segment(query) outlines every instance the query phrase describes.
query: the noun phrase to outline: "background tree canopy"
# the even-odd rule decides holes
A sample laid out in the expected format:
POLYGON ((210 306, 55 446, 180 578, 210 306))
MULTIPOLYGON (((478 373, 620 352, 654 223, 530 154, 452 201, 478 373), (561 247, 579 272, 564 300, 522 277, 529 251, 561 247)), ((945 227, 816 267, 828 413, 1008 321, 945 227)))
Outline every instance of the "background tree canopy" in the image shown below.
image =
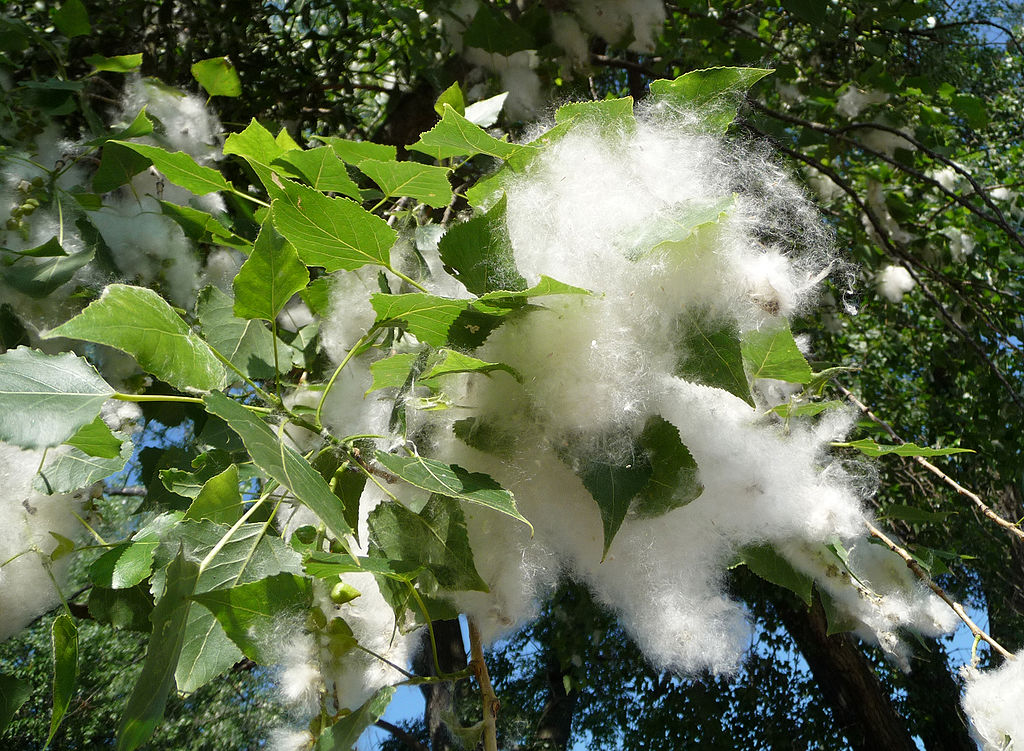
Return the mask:
MULTIPOLYGON (((155 541, 145 550, 153 572, 187 564, 148 526, 157 512, 191 512, 201 488, 229 471, 238 513, 218 507, 192 523, 232 525, 255 498, 295 467, 257 456, 263 433, 238 428, 245 419, 280 406, 258 396, 330 377, 335 365, 323 352, 328 333, 300 315, 293 293, 317 316, 328 309, 327 272, 357 269, 364 261, 322 262, 330 234, 303 245, 288 230, 316 200, 349 196, 383 218, 366 233, 420 232, 469 214, 495 156, 517 172, 515 144, 531 143, 565 102, 635 100, 641 113, 653 83, 716 67, 773 69, 741 84, 708 84, 714 112, 752 161, 784 161, 820 211, 839 251, 818 308, 797 311, 788 324, 809 342, 808 402, 782 405, 782 420, 849 398, 860 409, 856 437, 874 445, 974 449, 946 456, 880 456, 869 465, 849 443, 834 448, 861 484, 875 516, 913 561, 1011 653, 1024 648, 1024 443, 1024 348, 1023 10, 1016 2, 653 2, 427 2, 404 4, 315 0, 270 3, 126 0, 116 3, 67 0, 60 4, 8 2, 0 19, 0 157, 7 238, 1 256, 0 354, 43 345, 39 332, 65 322, 114 281, 129 299, 89 336, 65 329, 119 393, 143 395, 134 445, 101 435, 90 481, 47 489, 65 494, 107 477, 102 492, 87 500, 94 544, 70 562, 64 604, 0 646, 0 719, 5 747, 113 745, 163 591, 147 571, 123 586, 101 585, 97 572, 109 540, 155 541), (68 169, 90 174, 67 192, 88 217, 151 164, 154 202, 125 232, 163 232, 150 214, 179 223, 209 288, 184 291, 167 254, 153 253, 131 270, 99 219, 78 221, 86 250, 35 244, 33 213, 48 208, 68 169), (118 343, 94 332, 151 308, 140 288, 151 287, 192 318, 178 336, 197 340, 187 374, 129 349, 145 370, 119 365, 118 343), (166 124, 194 101, 147 92, 148 113, 165 125, 163 151, 190 153, 184 169, 131 144, 153 131, 153 122, 125 107, 124 81, 140 90, 201 92, 223 131, 173 136, 166 124), (216 289, 217 273, 234 275, 225 247, 269 259, 276 292, 247 312, 216 289), (450 111, 481 132, 472 150, 408 149, 450 111), (78 682, 61 697, 61 628, 74 617, 78 682), (230 345, 235 379, 223 404, 194 394, 230 386, 203 340, 219 351, 230 345), (175 197, 181 188, 202 195, 204 180, 224 195, 224 214, 175 197), (329 145, 335 168, 293 160, 329 145), (39 181, 12 178, 22 162, 43 163, 39 181), (351 157, 352 143, 371 142, 392 150, 351 157), (417 190, 399 178, 402 164, 419 165, 417 190), (45 154, 32 146, 46 134, 55 145, 45 154), (62 703, 68 714, 51 726, 51 708, 62 703)), ((485 658, 499 700, 498 745, 503 748, 668 748, 976 749, 961 703, 965 657, 948 639, 909 635, 909 672, 851 631, 829 601, 749 555, 730 569, 726 589, 745 603, 757 635, 740 670, 731 676, 684 677, 653 667, 613 613, 583 583, 563 581, 543 604, 538 618, 494 645, 485 658)), ((282 677, 225 635, 220 678, 178 682, 162 721, 148 748, 257 748, 288 712, 271 697, 282 677)), ((390 730, 387 749, 473 747, 477 738, 452 732, 481 720, 480 695, 465 681, 425 683, 426 715, 395 728, 368 702, 352 733, 375 721, 390 730)), ((426 586, 420 570, 390 571, 392 585, 423 595, 435 630, 411 663, 416 676, 459 673, 467 666, 462 625, 431 593, 476 586, 468 573, 434 567, 426 586)), ((352 428, 346 456, 307 456, 340 499, 382 478, 412 479, 385 456, 363 476, 343 471, 374 451, 352 428)), ((405 329, 440 352, 470 352, 479 342, 438 339, 387 300, 346 348, 388 346, 405 329)), ((494 363, 460 365, 399 353, 404 370, 373 375, 397 390, 439 368, 479 370, 494 363)), ((380 297, 401 288, 408 303, 428 274, 380 261, 380 297)), ((300 580, 315 542, 269 536, 253 556, 301 552, 305 567, 272 572, 300 580)), ((318 398, 294 400, 285 407, 314 436, 323 428, 318 398)), ((534 300, 524 282, 494 317, 528 315, 534 300)), ((445 325, 487 326, 479 307, 453 311, 445 325)), ((382 531, 370 553, 393 561, 412 557, 387 548, 382 531)), ((1004 660, 984 642, 975 645, 980 668, 1004 660)), ((359 525, 315 509, 331 533, 359 525)), ((464 272, 458 279, 479 299, 512 286, 471 286, 464 272)), ((269 526, 265 508, 243 518, 246 527, 269 526)), ((57 536, 53 568, 74 543, 57 536)), ((750 183, 735 190, 769 195, 773 185, 750 183)), ((350 649, 345 634, 331 633, 333 649, 350 649)), ((209 552, 216 538, 181 542, 209 552)), ((268 581, 239 571, 236 585, 268 581)), ((297 584, 279 596, 309 599, 297 584)), ((768 297, 760 305, 774 316, 780 303, 768 297)), ((335 729, 337 748, 353 741, 335 729)))

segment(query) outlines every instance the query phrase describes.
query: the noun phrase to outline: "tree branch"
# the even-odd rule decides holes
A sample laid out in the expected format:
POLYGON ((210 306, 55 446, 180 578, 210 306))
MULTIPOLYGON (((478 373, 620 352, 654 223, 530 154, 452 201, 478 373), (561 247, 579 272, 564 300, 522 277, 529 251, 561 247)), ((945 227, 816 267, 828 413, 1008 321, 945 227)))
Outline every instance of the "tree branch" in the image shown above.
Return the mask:
POLYGON ((376 726, 386 731, 414 751, 430 751, 430 749, 405 730, 383 719, 378 719, 375 723, 376 726))
POLYGON ((484 751, 497 751, 496 716, 500 705, 494 693, 489 677, 483 655, 482 639, 474 617, 467 617, 471 652, 471 666, 480 686, 484 726, 483 737, 484 751))

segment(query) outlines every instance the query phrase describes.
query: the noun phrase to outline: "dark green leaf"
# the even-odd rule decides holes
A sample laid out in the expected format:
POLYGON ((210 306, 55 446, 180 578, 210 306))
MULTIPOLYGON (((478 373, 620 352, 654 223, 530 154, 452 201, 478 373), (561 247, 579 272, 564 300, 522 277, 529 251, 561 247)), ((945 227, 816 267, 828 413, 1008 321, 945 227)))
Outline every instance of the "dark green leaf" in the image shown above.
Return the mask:
POLYGON ((83 250, 70 255, 37 258, 25 257, 0 271, 0 277, 12 287, 32 297, 40 298, 49 295, 72 279, 75 273, 92 261, 95 252, 91 250, 83 250))
POLYGON ((71 320, 45 334, 44 339, 62 336, 109 345, 132 355, 144 369, 181 391, 219 389, 226 384, 224 368, 206 344, 193 332, 158 294, 149 289, 119 284, 107 286, 102 295, 71 320))
POLYGON ((316 551, 306 557, 302 565, 307 574, 319 578, 333 578, 346 573, 370 573, 404 583, 411 583, 423 570, 421 566, 401 561, 382 558, 362 557, 356 558, 344 553, 331 553, 316 551))
POLYGON ((947 511, 932 511, 906 505, 892 504, 883 508, 880 518, 885 519, 896 519, 914 524, 925 523, 939 523, 955 512, 947 511))
POLYGON ((234 314, 241 318, 260 318, 272 322, 291 297, 306 286, 309 281, 308 269, 299 259, 294 247, 278 233, 269 221, 264 221, 249 258, 243 264, 234 280, 234 314))
POLYGON ((810 577, 798 571, 770 545, 757 545, 747 547, 740 551, 738 564, 745 564, 754 574, 771 583, 785 588, 795 593, 810 607, 811 602, 813 581, 810 577))
POLYGON ((522 291, 526 289, 526 282, 517 270, 506 225, 506 211, 507 201, 504 196, 484 214, 450 228, 438 243, 439 254, 447 270, 460 281, 467 290, 476 295, 481 295, 499 290, 522 291))
POLYGON ((401 326, 414 335, 421 341, 432 346, 441 346, 447 341, 449 329, 452 323, 467 306, 467 301, 446 298, 418 292, 399 295, 389 295, 376 293, 371 296, 371 303, 377 315, 376 326, 401 326))
POLYGON ((78 630, 73 620, 69 615, 62 613, 54 619, 51 630, 53 677, 52 712, 50 728, 46 746, 51 742, 70 704, 75 688, 78 672, 78 630))
POLYGON ((184 518, 194 520, 208 519, 212 522, 231 525, 240 518, 243 512, 243 508, 239 485, 238 466, 233 464, 222 472, 207 480, 185 513, 184 518))
POLYGON ((377 450, 376 459, 387 470, 401 479, 419 488, 463 501, 479 504, 500 512, 533 527, 518 511, 512 493, 503 489, 488 475, 468 472, 457 465, 448 465, 438 461, 417 456, 403 457, 377 450))
POLYGON ((333 448, 324 448, 313 461, 313 466, 328 483, 335 495, 343 502, 345 519, 354 531, 354 535, 358 542, 359 503, 367 479, 364 472, 356 470, 347 460, 343 461, 333 448))
POLYGON ((173 685, 175 668, 184 642, 186 624, 190 607, 190 598, 194 593, 199 573, 197 564, 186 560, 180 552, 168 568, 164 592, 152 614, 153 629, 143 667, 123 714, 118 730, 118 751, 134 751, 147 741, 163 717, 165 705, 173 685))
POLYGON ((31 694, 32 688, 30 684, 12 676, 0 674, 0 735, 3 735, 14 716, 22 705, 26 702, 31 694))
POLYGON ((33 488, 44 494, 63 493, 70 493, 104 479, 122 470, 131 458, 134 449, 130 439, 118 444, 120 453, 113 458, 102 458, 90 455, 76 448, 63 448, 53 452, 38 474, 33 479, 33 488))
POLYGON ((232 187, 217 170, 197 164, 191 156, 183 152, 169 152, 159 147, 139 143, 123 141, 110 141, 105 149, 114 144, 133 150, 143 157, 165 176, 170 181, 198 195, 221 191, 231 191, 232 187))
POLYGON ((652 82, 650 89, 652 96, 665 100, 689 110, 700 112, 709 130, 724 132, 735 118, 737 110, 736 102, 754 83, 773 72, 769 69, 753 68, 717 67, 692 71, 672 80, 660 80, 652 82))
POLYGON ((696 462, 681 440, 678 430, 669 422, 657 416, 652 416, 647 422, 639 438, 640 447, 647 453, 652 470, 650 481, 640 492, 633 503, 631 511, 641 517, 657 516, 690 503, 702 494, 703 490, 696 462))
POLYGON ((674 373, 678 376, 688 380, 729 391, 753 406, 753 401, 743 366, 738 326, 730 319, 716 319, 706 310, 685 309, 680 317, 681 334, 679 342, 679 355, 674 373))
POLYGON ((28 257, 39 258, 65 257, 68 255, 61 245, 57 236, 54 236, 44 243, 31 249, 23 250, 15 250, 7 248, 0 249, 1 251, 28 257))
POLYGON ((254 463, 280 484, 292 492, 295 497, 323 520, 329 531, 340 540, 353 532, 345 518, 343 505, 323 479, 302 456, 281 442, 268 425, 237 402, 219 393, 212 393, 205 397, 208 411, 224 419, 234 431, 238 433, 253 459, 254 463))
POLYGON ((210 96, 216 96, 237 97, 241 95, 241 83, 237 72, 234 67, 226 57, 215 57, 198 62, 192 65, 190 70, 193 76, 210 96))
POLYGON ((59 445, 97 417, 102 404, 114 391, 85 360, 68 353, 50 356, 24 346, 0 355, 0 395, 5 406, 0 412, 0 439, 25 448, 43 448, 59 445))
MULTIPOLYGON (((261 320, 240 318, 235 315, 237 304, 230 296, 213 286, 208 286, 199 293, 196 308, 203 334, 207 342, 250 378, 257 379, 273 378, 274 373, 274 342, 272 333, 261 320)), ((233 382, 239 379, 233 371, 228 373, 228 379, 233 382)))
POLYGON ((115 190, 122 185, 128 182, 137 174, 147 169, 151 163, 149 159, 132 149, 123 146, 119 140, 109 140, 103 148, 100 164, 92 178, 92 190, 97 193, 106 193, 115 190))
POLYGON ((252 247, 252 243, 236 235, 209 213, 187 206, 183 206, 165 201, 160 201, 161 210, 164 215, 168 216, 178 224, 189 238, 197 243, 205 243, 215 245, 222 245, 238 249, 248 253, 252 247))
POLYGON ((830 409, 844 408, 845 403, 841 401, 836 401, 832 401, 814 402, 794 405, 790 404, 783 404, 775 407, 770 411, 774 412, 784 418, 813 416, 830 409))
POLYGON ((51 10, 51 17, 56 27, 64 36, 71 38, 90 34, 92 30, 89 20, 87 11, 81 0, 65 0, 58 8, 51 10))
POLYGON ((89 592, 88 609, 90 614, 97 622, 109 625, 116 629, 124 629, 148 633, 151 628, 150 618, 153 608, 153 601, 145 583, 125 589, 109 589, 93 585, 89 592))
POLYGON ((749 366, 752 378, 767 378, 802 384, 808 383, 813 377, 812 370, 797 346, 788 324, 783 323, 757 331, 749 331, 743 335, 741 345, 742 356, 749 366))
POLYGON ((322 317, 328 315, 330 308, 330 297, 332 282, 331 277, 326 276, 322 276, 311 282, 305 290, 301 290, 299 294, 302 299, 314 314, 322 317))
POLYGON ((447 168, 432 166, 407 161, 403 162, 364 160, 357 165, 359 170, 368 176, 379 186, 386 197, 395 197, 408 196, 435 208, 446 207, 452 200, 452 192, 448 176, 451 170, 447 168))
POLYGON ((464 45, 507 56, 521 50, 536 49, 537 44, 527 29, 510 19, 490 4, 479 5, 477 11, 462 38, 464 45))

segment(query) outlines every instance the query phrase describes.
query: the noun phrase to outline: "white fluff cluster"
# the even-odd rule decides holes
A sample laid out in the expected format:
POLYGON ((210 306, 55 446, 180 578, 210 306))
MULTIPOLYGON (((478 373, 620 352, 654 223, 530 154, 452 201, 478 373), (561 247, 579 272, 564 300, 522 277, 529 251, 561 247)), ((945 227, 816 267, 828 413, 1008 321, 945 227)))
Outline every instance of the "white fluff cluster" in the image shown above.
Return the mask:
POLYGON ((973 734, 983 751, 1008 751, 1024 747, 1024 650, 997 669, 983 673, 971 668, 963 668, 966 686, 962 701, 964 711, 970 721, 973 734))
POLYGON ((68 538, 78 537, 80 526, 74 514, 80 511, 87 494, 83 491, 64 495, 43 495, 32 489, 32 480, 40 463, 43 452, 23 449, 0 442, 0 562, 0 641, 5 640, 57 604, 59 597, 46 565, 58 583, 63 577, 68 557, 52 563, 45 559, 58 543, 51 531, 68 538))
MULTIPOLYGON (((728 566, 742 547, 768 543, 815 580, 850 616, 861 632, 900 657, 895 632, 908 625, 934 635, 950 628, 954 616, 907 574, 903 562, 862 543, 864 515, 858 482, 825 455, 829 443, 842 437, 850 425, 847 416, 825 417, 814 426, 786 425, 763 416, 772 394, 786 397, 779 383, 757 384, 758 410, 725 391, 689 382, 675 375, 680 345, 697 310, 715 320, 732 320, 742 333, 770 326, 813 304, 817 283, 833 264, 828 233, 796 184, 764 154, 703 133, 693 117, 656 103, 632 127, 616 130, 581 124, 546 149, 528 169, 506 182, 507 226, 516 265, 530 285, 544 275, 590 290, 592 295, 537 298, 543 309, 506 321, 473 355, 510 364, 522 375, 522 384, 504 374, 452 376, 445 386, 451 409, 412 414, 409 435, 423 454, 491 475, 515 494, 520 509, 537 529, 532 539, 526 526, 499 514, 470 506, 465 509, 477 569, 491 591, 454 594, 457 605, 480 622, 485 638, 493 638, 533 616, 537 598, 564 573, 583 581, 613 609, 655 665, 682 672, 733 670, 750 639, 745 610, 723 590, 728 566), (656 415, 672 424, 697 462, 704 491, 698 499, 657 518, 628 517, 603 560, 603 525, 597 504, 572 467, 587 460, 625 466, 645 423, 656 415), (495 429, 504 446, 494 454, 477 451, 455 437, 452 424, 469 417, 495 429), (680 241, 659 245, 666 229, 719 205, 726 212, 680 241), (825 545, 840 541, 856 576, 837 575, 837 560, 825 545)), ((369 315, 356 300, 371 290, 367 281, 354 276, 336 289, 335 319, 327 331, 351 331, 342 349, 329 352, 339 360, 369 315)), ((334 433, 356 433, 376 421, 376 433, 387 434, 383 408, 367 399, 373 418, 331 415, 334 433)), ((366 384, 368 376, 356 374, 352 386, 366 384)), ((366 618, 376 629, 391 622, 366 618)), ((362 506, 377 503, 368 490, 362 506)))
POLYGON ((884 298, 893 303, 899 303, 905 294, 915 287, 916 283, 907 269, 901 266, 888 265, 876 276, 876 285, 879 292, 884 298))
POLYGON ((656 37, 666 17, 664 3, 660 0, 573 0, 572 5, 573 9, 584 27, 614 45, 630 40, 627 47, 632 52, 647 53, 654 51, 656 37))
POLYGON ((887 93, 875 90, 863 90, 850 85, 837 99, 836 110, 839 114, 848 119, 854 120, 870 105, 885 103, 891 96, 887 93))

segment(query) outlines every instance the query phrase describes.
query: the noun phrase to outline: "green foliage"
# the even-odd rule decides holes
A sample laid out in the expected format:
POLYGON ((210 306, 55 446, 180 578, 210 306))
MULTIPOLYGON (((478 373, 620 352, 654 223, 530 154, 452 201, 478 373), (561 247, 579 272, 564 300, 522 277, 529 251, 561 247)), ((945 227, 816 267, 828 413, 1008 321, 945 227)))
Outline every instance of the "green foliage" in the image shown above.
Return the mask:
POLYGON ((53 684, 53 711, 47 743, 51 742, 70 704, 74 690, 79 668, 78 661, 78 630, 73 620, 69 615, 63 614, 54 619, 52 626, 53 684))

